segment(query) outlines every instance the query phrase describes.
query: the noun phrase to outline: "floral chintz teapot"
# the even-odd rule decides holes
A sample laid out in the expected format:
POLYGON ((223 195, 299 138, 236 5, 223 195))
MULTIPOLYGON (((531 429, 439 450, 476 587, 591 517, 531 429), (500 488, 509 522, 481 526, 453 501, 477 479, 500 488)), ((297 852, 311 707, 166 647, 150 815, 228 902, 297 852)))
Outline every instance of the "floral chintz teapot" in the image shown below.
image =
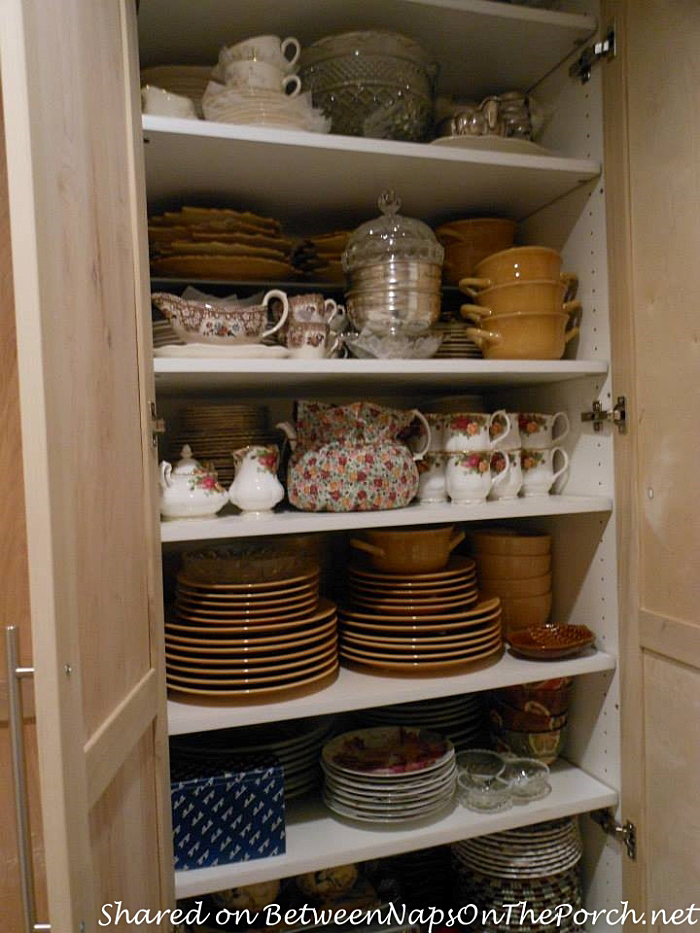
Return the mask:
POLYGON ((181 451, 181 458, 174 468, 167 460, 160 463, 160 512, 165 519, 185 518, 201 518, 215 515, 228 502, 228 495, 225 489, 218 483, 216 473, 204 467, 193 458, 190 446, 186 444, 181 451))
POLYGON ((290 503, 303 511, 363 511, 401 508, 409 504, 418 489, 418 473, 415 461, 421 459, 430 442, 430 429, 423 415, 416 410, 399 410, 368 402, 360 402, 339 406, 316 402, 298 401, 296 407, 295 424, 283 423, 278 425, 290 439, 292 451, 288 466, 287 491, 290 503), (421 451, 413 453, 401 438, 416 419, 422 422, 426 442, 421 451))

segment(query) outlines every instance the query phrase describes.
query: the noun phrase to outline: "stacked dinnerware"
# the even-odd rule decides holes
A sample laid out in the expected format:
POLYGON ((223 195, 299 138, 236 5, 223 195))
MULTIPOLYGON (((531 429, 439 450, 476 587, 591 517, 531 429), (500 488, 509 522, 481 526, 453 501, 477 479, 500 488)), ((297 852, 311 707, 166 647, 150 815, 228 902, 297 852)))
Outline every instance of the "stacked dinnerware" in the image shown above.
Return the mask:
POLYGON ((478 264, 488 256, 512 247, 517 223, 508 219, 498 218, 466 218, 443 224, 435 230, 436 237, 446 250, 443 266, 443 280, 445 284, 456 286, 465 278, 473 275, 478 264))
POLYGON ((218 63, 213 72, 214 79, 207 87, 201 100, 205 119, 222 122, 265 125, 319 132, 329 132, 330 120, 318 109, 314 108, 310 93, 301 94, 302 83, 295 71, 300 52, 299 42, 293 36, 284 39, 271 35, 253 37, 221 50, 218 63))
POLYGON ((340 655, 347 663, 378 671, 413 674, 455 670, 500 653, 502 647, 499 599, 480 600, 476 583, 474 562, 469 558, 449 554, 464 535, 460 532, 455 534, 453 525, 427 529, 373 530, 350 542, 354 547, 370 555, 369 561, 348 564, 344 591, 344 604, 339 616, 341 625, 340 655))
POLYGON ((209 81, 211 70, 209 66, 191 65, 158 65, 141 70, 141 85, 159 88, 172 94, 188 98, 191 100, 199 117, 203 117, 202 106, 202 97, 209 81))
POLYGON ((254 697, 258 699, 282 698, 298 687, 310 685, 323 686, 336 675, 338 666, 335 604, 318 597, 319 566, 311 561, 296 560, 257 562, 251 558, 224 560, 214 556, 199 561, 203 573, 197 574, 197 559, 193 560, 178 574, 173 611, 165 625, 166 680, 170 689, 184 693, 232 699, 254 697), (237 563, 245 567, 237 582, 219 582, 237 576, 229 571, 237 563))
POLYGON ((306 277, 316 281, 342 285, 345 284, 345 274, 343 270, 341 258, 349 237, 352 231, 338 231, 306 237, 303 241, 296 246, 292 255, 292 262, 295 268, 301 270, 306 277))
MULTIPOLYGON (((505 904, 523 904, 528 913, 521 916, 519 906, 508 923, 524 933, 539 933, 543 928, 536 918, 545 911, 554 911, 562 905, 571 905, 573 914, 582 907, 582 890, 578 867, 582 854, 582 844, 576 817, 567 817, 462 841, 452 846, 458 904, 475 904, 483 917, 503 916, 505 904)), ((578 929, 570 918, 563 918, 557 928, 568 931, 578 929)), ((486 933, 500 929, 492 918, 491 925, 487 923, 479 927, 486 933)))
POLYGON ((360 821, 390 825, 435 815, 444 811, 453 804, 456 776, 455 751, 450 741, 439 735, 420 728, 385 726, 348 732, 333 739, 324 746, 321 759, 324 776, 323 800, 334 813, 360 821))
POLYGON ((501 601, 505 634, 541 625, 548 621, 552 604, 551 536, 547 534, 526 534, 506 529, 485 529, 472 534, 472 541, 480 589, 485 594, 499 597, 501 601))
POLYGON ((227 208, 209 208, 185 205, 181 209, 149 216, 149 245, 152 276, 179 277, 191 279, 225 279, 265 281, 289 278, 293 272, 289 262, 293 243, 282 234, 280 221, 247 211, 238 211, 227 208))
POLYGON ((376 725, 411 725, 429 729, 443 735, 451 741, 457 752, 468 748, 477 747, 481 744, 485 729, 484 706, 482 695, 475 693, 380 707, 361 711, 356 718, 364 723, 376 725))
POLYGON ((500 751, 534 758, 549 765, 561 754, 566 741, 569 705, 572 682, 572 678, 562 678, 494 690, 491 695, 489 715, 492 745, 500 751))
POLYGON ((578 279, 574 274, 561 272, 562 259, 559 252, 539 245, 507 249, 487 257, 476 265, 475 275, 461 279, 459 285, 475 303, 462 305, 461 315, 478 326, 468 328, 467 333, 482 349, 486 358, 503 359, 531 359, 554 360, 561 358, 569 341, 578 334, 581 308, 580 302, 572 300, 578 285, 578 279))
POLYGON ((331 716, 310 719, 289 721, 178 736, 171 739, 171 747, 180 757, 203 758, 227 757, 234 754, 263 753, 274 754, 282 766, 284 773, 285 797, 287 801, 301 796, 320 786, 322 776, 319 761, 321 749, 332 733, 334 722, 331 716))
POLYGON ((168 451, 171 460, 186 442, 197 450, 200 460, 213 464, 221 484, 228 488, 234 480, 234 465, 232 451, 254 444, 268 444, 277 440, 277 435, 268 426, 268 413, 266 407, 243 404, 214 404, 184 405, 177 413, 173 430, 167 433, 168 451))

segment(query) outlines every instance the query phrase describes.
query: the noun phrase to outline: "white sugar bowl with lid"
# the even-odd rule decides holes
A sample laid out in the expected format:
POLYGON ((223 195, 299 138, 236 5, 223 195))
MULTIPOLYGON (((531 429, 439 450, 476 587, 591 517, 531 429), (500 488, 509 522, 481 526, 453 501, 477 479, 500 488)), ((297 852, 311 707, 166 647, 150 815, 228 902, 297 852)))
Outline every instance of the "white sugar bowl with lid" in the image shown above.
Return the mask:
POLYGON ((166 519, 213 517, 228 501, 227 491, 218 483, 216 473, 203 467, 192 455, 191 447, 186 444, 181 451, 181 458, 174 467, 168 461, 162 461, 159 468, 160 496, 160 513, 166 519))
POLYGON ((379 199, 380 216, 359 226, 350 237, 342 257, 343 268, 347 275, 349 286, 346 295, 346 306, 349 319, 358 331, 366 329, 381 336, 402 334, 410 336, 424 333, 438 320, 441 303, 441 280, 444 249, 428 225, 419 220, 402 216, 398 213, 401 203, 393 191, 385 191, 379 199))

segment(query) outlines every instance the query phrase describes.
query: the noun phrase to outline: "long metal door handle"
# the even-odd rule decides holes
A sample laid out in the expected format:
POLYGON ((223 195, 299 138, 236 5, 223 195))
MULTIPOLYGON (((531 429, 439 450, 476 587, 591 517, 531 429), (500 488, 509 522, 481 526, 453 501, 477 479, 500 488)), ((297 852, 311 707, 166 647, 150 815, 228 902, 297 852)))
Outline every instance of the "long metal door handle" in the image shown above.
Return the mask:
POLYGON ((19 666, 19 629, 15 626, 7 626, 5 630, 9 724, 15 809, 18 840, 20 884, 25 933, 37 933, 51 930, 50 924, 36 923, 36 909, 26 771, 23 711, 21 681, 34 675, 34 668, 19 666))

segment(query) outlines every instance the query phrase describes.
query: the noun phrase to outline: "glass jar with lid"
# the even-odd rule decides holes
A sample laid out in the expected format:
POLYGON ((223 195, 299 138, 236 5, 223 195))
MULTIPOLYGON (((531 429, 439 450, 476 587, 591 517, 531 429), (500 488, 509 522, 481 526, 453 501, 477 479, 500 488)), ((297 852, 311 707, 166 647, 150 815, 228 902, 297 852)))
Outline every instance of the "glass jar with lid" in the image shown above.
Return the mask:
POLYGON ((385 191, 379 199, 380 216, 359 226, 350 237, 341 260, 349 282, 346 298, 348 316, 359 332, 366 328, 377 334, 400 333, 415 334, 424 332, 436 321, 440 314, 441 278, 444 249, 428 225, 419 220, 399 215, 401 203, 393 191, 385 191))

